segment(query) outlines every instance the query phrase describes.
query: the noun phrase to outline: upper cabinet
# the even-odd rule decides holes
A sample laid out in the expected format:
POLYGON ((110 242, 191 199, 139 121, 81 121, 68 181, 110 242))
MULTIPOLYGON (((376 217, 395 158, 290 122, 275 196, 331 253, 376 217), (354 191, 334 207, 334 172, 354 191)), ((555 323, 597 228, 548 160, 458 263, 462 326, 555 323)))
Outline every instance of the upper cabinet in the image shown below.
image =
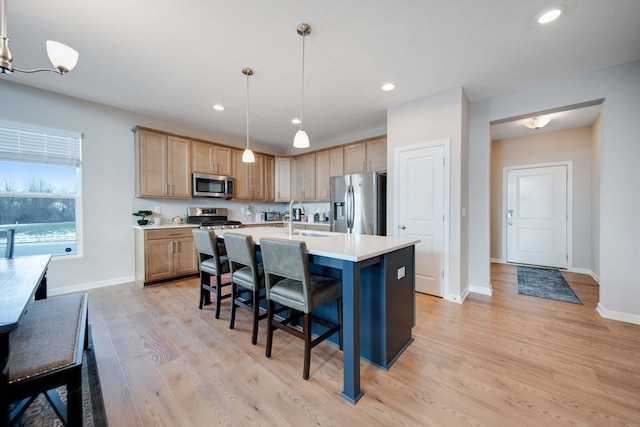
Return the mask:
POLYGON ((265 158, 264 176, 265 178, 264 184, 265 188, 265 201, 275 201, 275 157, 266 155, 265 158))
POLYGON ((293 166, 292 183, 293 191, 292 198, 303 201, 312 201, 316 200, 316 153, 310 153, 302 155, 293 158, 293 166))
POLYGON ((374 139, 344 146, 344 160, 345 174, 358 173, 377 171, 386 171, 387 167, 387 156, 386 152, 387 140, 386 136, 374 139))
POLYGON ((200 141, 192 141, 192 168, 193 172, 206 173, 228 176, 232 174, 232 169, 231 148, 208 143, 200 141))
POLYGON ((135 135, 136 181, 136 197, 162 198, 191 198, 191 140, 142 129, 134 129, 135 135))
POLYGON ((330 178, 334 176, 339 176, 344 175, 344 152, 343 147, 337 147, 316 152, 316 200, 321 201, 330 201, 330 178))
POLYGON ((246 163, 242 162, 242 158, 243 150, 232 149, 232 174, 235 179, 234 200, 265 200, 265 155, 254 153, 256 162, 252 163, 246 163))
POLYGON ((291 183, 292 179, 291 175, 292 169, 292 158, 288 157, 275 157, 275 202, 289 202, 292 198, 291 183))

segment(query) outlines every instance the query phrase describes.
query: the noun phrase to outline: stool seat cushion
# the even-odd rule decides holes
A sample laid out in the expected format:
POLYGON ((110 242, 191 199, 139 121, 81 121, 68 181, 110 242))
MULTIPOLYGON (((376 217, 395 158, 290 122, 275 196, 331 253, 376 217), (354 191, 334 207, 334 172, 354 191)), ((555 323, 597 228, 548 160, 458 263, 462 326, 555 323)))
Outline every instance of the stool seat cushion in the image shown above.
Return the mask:
MULTIPOLYGON (((271 286, 269 298, 275 302, 292 308, 299 311, 305 312, 305 306, 303 285, 302 281, 287 278, 282 280, 271 286)), ((342 281, 330 277, 314 275, 310 275, 311 301, 311 308, 320 306, 341 297, 342 293, 342 281)))
POLYGON ((23 380, 75 364, 79 352, 84 350, 79 345, 81 338, 84 295, 68 295, 35 301, 31 302, 18 327, 11 335, 11 351, 8 363, 9 371, 9 384, 23 380))
POLYGON ((230 271, 229 266, 228 257, 224 255, 219 256, 220 262, 220 267, 221 271, 219 272, 216 271, 216 267, 215 258, 211 258, 201 261, 200 265, 200 269, 214 275, 227 273, 230 271))
MULTIPOLYGON (((245 288, 253 290, 254 288, 253 278, 253 274, 252 270, 250 266, 245 266, 238 269, 235 269, 232 274, 232 279, 236 284, 245 288)), ((259 280, 258 289, 264 288, 264 270, 262 264, 257 264, 259 280)))

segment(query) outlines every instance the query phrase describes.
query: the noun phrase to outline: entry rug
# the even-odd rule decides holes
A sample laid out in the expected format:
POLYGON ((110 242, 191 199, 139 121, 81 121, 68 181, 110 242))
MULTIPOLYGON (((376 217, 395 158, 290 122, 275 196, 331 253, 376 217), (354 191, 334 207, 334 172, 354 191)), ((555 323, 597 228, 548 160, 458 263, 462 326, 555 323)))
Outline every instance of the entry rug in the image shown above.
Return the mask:
MULTIPOLYGON (((82 369, 83 418, 83 427, 108 427, 107 421, 100 384, 91 335, 91 329, 89 329, 89 343, 88 348, 84 355, 84 361, 82 369)), ((26 411, 22 418, 16 421, 13 427, 64 427, 63 423, 56 415, 54 411, 45 398, 41 393, 26 411)), ((66 386, 61 386, 56 390, 62 401, 66 404, 66 386)))
POLYGON ((581 300, 579 299, 558 270, 522 266, 518 266, 518 293, 521 294, 556 300, 578 304, 582 304, 581 300))

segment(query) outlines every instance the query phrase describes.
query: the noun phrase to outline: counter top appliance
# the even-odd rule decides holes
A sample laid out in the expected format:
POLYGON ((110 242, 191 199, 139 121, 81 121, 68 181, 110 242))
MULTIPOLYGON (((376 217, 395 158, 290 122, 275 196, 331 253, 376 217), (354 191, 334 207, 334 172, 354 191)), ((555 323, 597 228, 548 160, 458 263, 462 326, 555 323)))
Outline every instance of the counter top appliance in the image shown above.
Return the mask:
POLYGON ((199 224, 201 229, 215 230, 218 229, 235 229, 243 227, 240 221, 229 220, 226 208, 194 207, 189 207, 187 214, 187 223, 195 224, 199 224))

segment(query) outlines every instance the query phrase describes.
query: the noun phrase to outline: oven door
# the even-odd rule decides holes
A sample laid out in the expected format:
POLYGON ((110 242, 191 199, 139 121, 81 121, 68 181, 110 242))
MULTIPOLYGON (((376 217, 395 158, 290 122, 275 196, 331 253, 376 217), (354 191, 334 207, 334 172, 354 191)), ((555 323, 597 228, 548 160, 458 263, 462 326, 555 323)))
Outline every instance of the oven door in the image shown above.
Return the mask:
POLYGON ((233 183, 234 179, 231 177, 216 175, 197 173, 193 173, 193 196, 208 197, 231 199, 233 196, 233 183))

